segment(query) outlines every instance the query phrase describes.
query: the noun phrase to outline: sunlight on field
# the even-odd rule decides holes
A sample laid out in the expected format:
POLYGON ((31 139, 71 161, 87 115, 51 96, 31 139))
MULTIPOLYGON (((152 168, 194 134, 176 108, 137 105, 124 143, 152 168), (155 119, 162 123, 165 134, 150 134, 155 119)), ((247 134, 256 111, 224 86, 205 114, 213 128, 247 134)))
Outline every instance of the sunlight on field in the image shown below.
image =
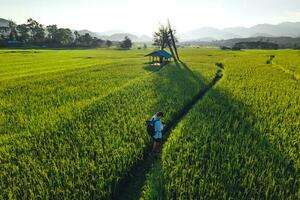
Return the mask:
POLYGON ((90 50, 0 50, 0 198, 7 199, 32 198, 103 199, 111 197, 119 182, 142 156, 150 141, 145 129, 144 121, 150 118, 157 110, 163 110, 166 114, 164 120, 167 124, 174 120, 177 113, 211 82, 221 65, 224 76, 187 114, 172 133, 164 146, 161 163, 156 165, 145 187, 144 195, 146 199, 150 196, 149 191, 156 193, 152 187, 156 178, 163 174, 163 189, 168 198, 191 199, 198 197, 212 199, 220 197, 238 199, 295 199, 299 193, 299 140, 300 126, 299 122, 300 98, 299 78, 300 68, 300 51, 285 50, 269 51, 258 50, 244 51, 223 51, 216 49, 203 49, 181 48, 180 52, 182 63, 177 65, 173 63, 162 68, 145 64, 149 60, 143 56, 150 50, 135 50, 125 51, 98 49, 90 50), (266 63, 271 55, 275 55, 274 61, 271 65, 266 63))

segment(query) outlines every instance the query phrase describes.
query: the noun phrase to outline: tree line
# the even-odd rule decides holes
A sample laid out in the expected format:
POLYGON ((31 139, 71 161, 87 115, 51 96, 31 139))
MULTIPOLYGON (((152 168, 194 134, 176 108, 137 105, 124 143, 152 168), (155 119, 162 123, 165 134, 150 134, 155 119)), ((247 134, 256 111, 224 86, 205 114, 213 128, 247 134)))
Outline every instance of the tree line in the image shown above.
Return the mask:
POLYGON ((20 24, 18 25, 10 20, 7 27, 0 27, 0 46, 5 47, 16 46, 20 46, 51 47, 84 47, 88 48, 101 47, 110 47, 115 45, 119 48, 126 49, 130 49, 132 45, 131 39, 126 38, 121 42, 116 42, 108 40, 103 40, 96 37, 92 37, 89 33, 81 34, 77 31, 73 31, 68 28, 58 28, 57 25, 51 25, 45 26, 30 18, 28 19, 26 24, 20 24))
POLYGON ((223 50, 233 50, 250 49, 265 49, 276 50, 280 48, 280 46, 278 44, 270 42, 256 41, 245 41, 243 42, 239 42, 235 43, 232 47, 224 46, 220 46, 220 49, 223 50))

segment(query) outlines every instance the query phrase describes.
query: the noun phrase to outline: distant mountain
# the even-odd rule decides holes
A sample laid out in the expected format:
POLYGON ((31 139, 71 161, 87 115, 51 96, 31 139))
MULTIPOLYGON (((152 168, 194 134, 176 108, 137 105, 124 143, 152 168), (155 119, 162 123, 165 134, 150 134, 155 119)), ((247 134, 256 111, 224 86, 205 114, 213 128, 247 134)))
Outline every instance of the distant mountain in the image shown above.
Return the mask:
POLYGON ((260 37, 300 37, 300 22, 285 22, 277 25, 267 24, 259 24, 249 28, 241 27, 234 27, 222 29, 218 29, 209 27, 205 27, 188 32, 179 36, 180 41, 195 41, 201 38, 205 38, 210 37, 214 38, 218 40, 224 40, 236 38, 260 37))
POLYGON ((0 27, 7 27, 8 25, 8 23, 9 21, 5 19, 1 18, 0 19, 0 27))
POLYGON ((218 39, 211 37, 202 37, 204 38, 199 38, 196 40, 192 40, 196 42, 198 41, 201 42, 210 42, 215 41, 218 39))
POLYGON ((250 34, 260 33, 274 35, 272 36, 279 37, 285 36, 290 37, 296 37, 300 35, 300 22, 293 22, 295 23, 289 22, 285 22, 277 25, 265 24, 260 24, 249 28, 250 34))
POLYGON ((102 32, 94 32, 87 30, 81 30, 80 29, 79 34, 83 35, 87 33, 89 33, 92 37, 96 37, 100 39, 107 40, 116 41, 120 41, 124 40, 125 37, 129 37, 133 42, 145 42, 147 43, 152 41, 152 38, 146 35, 138 36, 130 33, 126 33, 119 30, 114 30, 102 32))
POLYGON ((147 43, 152 41, 152 38, 148 37, 150 36, 144 35, 140 36, 140 37, 136 35, 130 33, 126 33, 122 32, 124 33, 117 33, 110 35, 99 35, 98 37, 105 40, 117 41, 121 41, 124 40, 125 37, 129 37, 133 42, 145 42, 147 43))
POLYGON ((123 33, 126 31, 118 30, 110 30, 108 31, 100 32, 96 32, 97 35, 102 36, 109 36, 114 34, 123 33))
POLYGON ((199 29, 198 29, 179 35, 179 40, 183 41, 192 40, 198 40, 201 38, 213 38, 216 40, 223 39, 227 39, 236 37, 238 36, 232 33, 223 31, 215 28, 209 27, 204 27, 199 29))
MULTIPOLYGON (((276 25, 268 24, 259 24, 248 28, 242 27, 232 27, 223 29, 219 29, 210 27, 204 27, 197 29, 181 34, 177 35, 180 42, 186 42, 190 41, 199 42, 210 42, 218 40, 226 40, 238 38, 246 38, 269 37, 291 37, 293 38, 300 37, 300 22, 284 22, 276 25)), ((92 37, 96 37, 104 40, 119 41, 124 40, 125 36, 129 37, 133 42, 141 42, 148 43, 152 42, 152 38, 147 35, 138 36, 134 34, 125 32, 120 30, 111 30, 103 32, 95 32, 88 30, 78 30, 79 34, 83 35, 89 33, 92 37)), ((8 26, 8 20, 0 18, 0 26, 8 26)))
POLYGON ((115 34, 114 34, 108 37, 109 40, 114 41, 120 41, 124 40, 125 37, 129 37, 133 42, 136 42, 138 39, 139 38, 135 35, 128 33, 117 33, 115 34))
POLYGON ((139 37, 139 42, 152 42, 152 38, 147 35, 143 35, 139 37))
POLYGON ((270 34, 264 33, 256 33, 252 35, 251 34, 250 38, 261 37, 273 37, 275 36, 270 34))
POLYGON ((217 46, 222 47, 220 46, 233 47, 236 43, 247 42, 262 42, 273 43, 279 45, 279 48, 295 48, 300 49, 300 37, 296 38, 290 37, 250 37, 246 38, 238 38, 225 40, 205 41, 199 41, 201 40, 195 41, 180 42, 181 45, 192 46, 213 46, 213 47, 217 46))
POLYGON ((87 32, 90 36, 95 37, 99 37, 99 35, 98 34, 88 30, 80 30, 77 32, 81 35, 85 35, 87 32))

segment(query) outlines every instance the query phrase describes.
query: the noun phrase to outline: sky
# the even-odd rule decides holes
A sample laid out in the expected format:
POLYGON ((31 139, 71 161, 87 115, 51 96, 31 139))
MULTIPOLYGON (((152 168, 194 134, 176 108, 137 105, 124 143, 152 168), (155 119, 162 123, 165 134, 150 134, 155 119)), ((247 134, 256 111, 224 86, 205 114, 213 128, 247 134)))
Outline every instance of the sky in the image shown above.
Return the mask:
POLYGON ((120 30, 133 33, 140 35, 144 34, 151 35, 157 28, 160 23, 165 23, 168 18, 173 26, 174 26, 178 33, 182 33, 206 26, 218 28, 224 28, 236 26, 250 27, 257 24, 266 23, 276 24, 287 21, 296 22, 300 22, 300 0, 147 0, 49 0, 0 0, 0 18, 10 19, 18 23, 25 23, 28 18, 32 18, 45 25, 56 24, 60 27, 79 30, 86 29, 96 32, 101 32, 111 30, 120 30))

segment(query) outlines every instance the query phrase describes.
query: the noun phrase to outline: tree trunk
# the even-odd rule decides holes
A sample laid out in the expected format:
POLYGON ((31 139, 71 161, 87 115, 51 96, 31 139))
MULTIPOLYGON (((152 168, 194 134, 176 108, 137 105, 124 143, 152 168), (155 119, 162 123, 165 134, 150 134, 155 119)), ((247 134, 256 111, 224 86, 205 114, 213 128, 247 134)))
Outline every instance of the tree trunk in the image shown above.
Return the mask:
POLYGON ((175 55, 172 47, 169 40, 168 42, 167 40, 167 43, 172 55, 175 62, 177 63, 177 59, 175 55))

